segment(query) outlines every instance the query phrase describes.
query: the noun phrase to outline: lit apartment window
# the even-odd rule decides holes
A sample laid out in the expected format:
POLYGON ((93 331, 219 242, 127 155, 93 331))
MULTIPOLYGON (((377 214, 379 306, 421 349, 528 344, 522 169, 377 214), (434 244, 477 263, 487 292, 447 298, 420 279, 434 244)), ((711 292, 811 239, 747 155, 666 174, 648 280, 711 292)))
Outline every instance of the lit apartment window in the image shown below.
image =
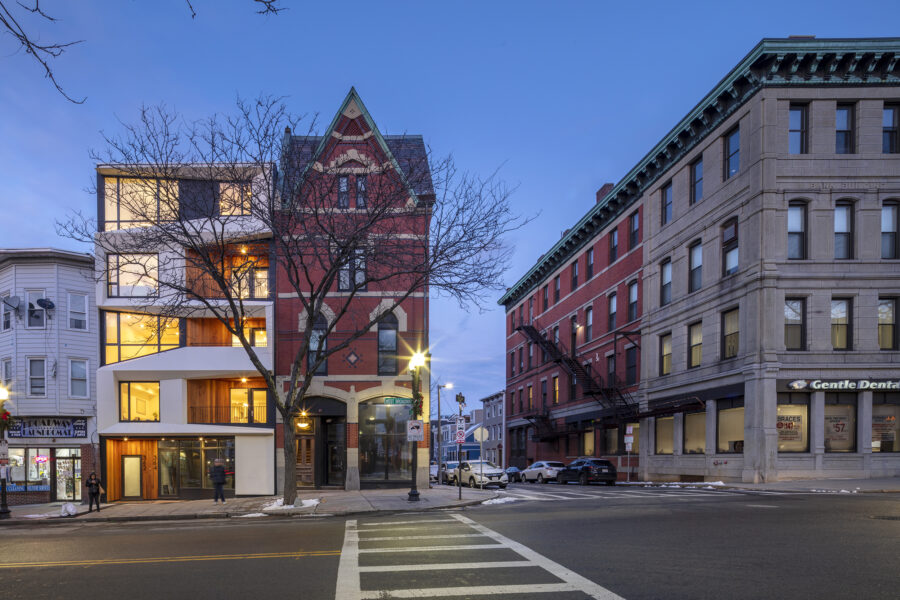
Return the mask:
POLYGON ((356 208, 365 208, 367 203, 367 177, 364 175, 358 175, 356 178, 356 208))
POLYGON ((252 197, 250 185, 246 183, 232 182, 221 182, 219 185, 219 210, 221 215, 226 216, 234 216, 249 215, 251 212, 251 201, 252 197))
POLYGON ((594 252, 593 248, 587 250, 585 257, 586 267, 586 280, 590 280, 593 276, 594 272, 594 252))
POLYGON ((788 259, 805 259, 807 255, 806 232, 806 204, 799 202, 790 202, 788 209, 788 259))
POLYGON ((739 313, 738 309, 733 309, 722 313, 722 358, 727 359, 736 357, 738 353, 739 339, 739 313))
POLYGON ((617 260, 618 256, 618 229, 614 229, 610 232, 609 239, 609 263, 611 264, 617 260))
POLYGON ((349 176, 338 176, 338 208, 349 208, 349 176))
POLYGON ((553 387, 552 394, 552 403, 555 405, 559 403, 559 380, 558 376, 553 376, 552 381, 553 387))
POLYGON ((638 283, 635 281, 629 283, 628 288, 628 298, 627 317, 628 322, 636 320, 638 316, 638 283))
POLYGON ((672 269, 672 264, 670 259, 667 259, 660 264, 660 305, 663 306, 671 302, 672 269))
POLYGON ((89 397, 88 388, 88 377, 87 360, 79 359, 69 359, 69 373, 70 377, 69 386, 69 396, 73 398, 85 398, 89 397))
POLYGON ((898 248, 898 213, 900 213, 900 204, 896 203, 885 203, 882 208, 881 215, 881 257, 884 259, 897 259, 900 255, 900 248, 898 248))
POLYGON ((738 269, 739 258, 738 235, 738 223, 736 217, 726 222, 722 228, 722 248, 723 276, 727 276, 736 273, 738 269))
POLYGON ((156 422, 160 421, 160 382, 140 381, 120 382, 119 394, 120 406, 120 421, 125 422, 147 421, 156 422))
POLYGON ((673 194, 672 183, 670 180, 661 190, 661 224, 665 225, 671 221, 672 217, 672 210, 673 194))
POLYGON ((702 359, 702 322, 697 322, 688 326, 688 368, 692 368, 700 366, 702 359))
POLYGON ((852 303, 851 299, 847 298, 833 298, 831 302, 831 333, 832 345, 834 350, 848 350, 852 349, 852 329, 851 325, 852 303))
POLYGON ((105 342, 104 364, 111 364, 176 348, 180 346, 180 324, 178 319, 169 319, 152 315, 118 312, 106 312, 104 316, 105 342))
POLYGON ((691 205, 695 204, 701 200, 703 196, 703 160, 701 156, 691 164, 690 169, 691 184, 690 195, 690 203, 691 205))
POLYGON ((107 258, 107 297, 147 297, 156 296, 158 292, 158 254, 109 254, 107 258))
POLYGON ((585 310, 585 343, 590 341, 592 338, 593 311, 592 307, 587 307, 585 310))
POLYGON ((319 314, 315 320, 311 331, 307 356, 307 369, 311 371, 315 368, 315 364, 319 357, 323 357, 322 362, 314 372, 314 375, 327 375, 327 358, 325 358, 327 347, 327 332, 328 322, 322 314, 319 314))
POLYGON ((728 179, 738 173, 740 166, 740 132, 739 128, 735 128, 725 135, 724 141, 725 159, 724 165, 725 169, 723 179, 728 179))
POLYGON ((396 316, 389 314, 382 319, 378 326, 378 375, 396 375, 398 372, 398 321, 396 316))
POLYGON ((558 274, 554 280, 554 304, 558 303, 560 299, 560 277, 558 274))
POLYGON ((629 250, 634 249, 638 244, 640 240, 640 215, 638 210, 630 215, 628 222, 629 222, 629 250))
POLYGON ((672 337, 670 332, 659 337, 659 350, 660 354, 659 367, 659 372, 661 376, 666 375, 671 373, 672 361, 672 337))
POLYGON ((836 205, 834 212, 834 255, 835 259, 849 259, 853 258, 853 215, 852 204, 845 202, 841 202, 836 205))
POLYGON ((528 410, 533 410, 534 408, 533 393, 533 389, 531 385, 530 384, 527 388, 527 394, 528 410))
POLYGON ((144 227, 161 222, 174 221, 179 214, 178 195, 178 182, 169 180, 106 177, 104 181, 104 231, 136 227, 144 227))
POLYGON ((900 152, 900 106, 894 105, 885 105, 883 109, 883 129, 882 133, 883 147, 883 153, 896 153, 900 152))
POLYGON ((614 293, 608 296, 608 331, 613 331, 616 327, 616 294, 614 293))
POLYGON ((854 119, 854 106, 851 104, 839 104, 836 109, 835 120, 835 139, 836 143, 835 150, 836 154, 852 154, 855 150, 854 119))
POLYGON ((897 339, 897 298, 879 298, 878 309, 878 336, 879 348, 882 350, 895 350, 898 348, 897 339))
POLYGON ((578 286, 578 264, 577 260, 571 264, 571 288, 573 292, 578 286))
POLYGON ((784 341, 786 350, 791 350, 800 351, 805 350, 806 326, 806 301, 802 298, 786 298, 784 306, 784 341))
POLYGON ((28 374, 28 396, 46 396, 46 359, 42 358, 27 358, 28 374))
POLYGON ((67 298, 68 302, 68 325, 71 330, 87 331, 88 327, 88 299, 87 295, 70 293, 67 298))
POLYGON ((361 248, 355 248, 347 263, 339 269, 338 286, 338 291, 349 291, 353 289, 357 291, 364 291, 366 288, 366 262, 365 249, 361 248))
POLYGON ((702 244, 698 241, 689 246, 689 279, 688 292, 694 292, 698 290, 702 287, 702 244))
POLYGON ((789 111, 789 154, 804 154, 808 152, 808 105, 802 104, 791 104, 789 111))

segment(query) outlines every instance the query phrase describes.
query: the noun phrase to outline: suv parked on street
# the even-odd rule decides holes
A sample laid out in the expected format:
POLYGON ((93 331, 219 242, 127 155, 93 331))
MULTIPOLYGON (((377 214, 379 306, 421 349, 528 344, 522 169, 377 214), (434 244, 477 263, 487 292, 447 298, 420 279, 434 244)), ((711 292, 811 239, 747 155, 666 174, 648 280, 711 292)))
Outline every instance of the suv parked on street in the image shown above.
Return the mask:
POLYGON ((466 483, 470 487, 474 487, 490 485, 499 485, 500 488, 506 488, 508 483, 508 479, 507 475, 503 469, 488 461, 475 460, 475 461, 462 462, 457 469, 457 475, 462 483, 466 483))
POLYGON ((557 473, 557 482, 564 485, 570 481, 577 481, 582 485, 587 485, 592 482, 603 482, 607 485, 615 485, 617 478, 617 472, 615 466, 607 460, 592 458, 582 458, 574 461, 557 473))
POLYGON ((455 477, 458 461, 449 461, 442 464, 439 475, 440 483, 452 485, 455 483, 455 477))
POLYGON ((546 483, 551 480, 556 480, 558 471, 565 467, 564 463, 556 461, 538 461, 522 471, 522 477, 523 481, 528 482, 546 483))

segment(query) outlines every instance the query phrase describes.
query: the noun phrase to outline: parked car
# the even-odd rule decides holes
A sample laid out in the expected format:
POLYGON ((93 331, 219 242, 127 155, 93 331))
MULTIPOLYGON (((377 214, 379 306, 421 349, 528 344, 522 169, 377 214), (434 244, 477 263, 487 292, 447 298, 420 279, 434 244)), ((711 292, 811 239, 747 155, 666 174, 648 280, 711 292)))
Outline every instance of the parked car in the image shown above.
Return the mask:
POLYGON ((461 482, 466 484, 470 487, 475 487, 491 485, 499 485, 500 488, 506 488, 508 483, 508 477, 504 470, 488 461, 475 460, 471 461, 462 462, 457 469, 457 476, 461 482))
POLYGON ((538 461, 522 471, 522 475, 523 481, 528 482, 546 483, 551 480, 556 480, 558 471, 565 467, 564 463, 556 461, 538 461))
POLYGON ((592 482, 603 482, 607 485, 615 485, 617 478, 617 472, 615 466, 607 460, 592 458, 582 458, 575 461, 557 472, 557 482, 561 484, 566 484, 571 481, 576 481, 583 485, 587 485, 592 482))
POLYGON ((455 484, 455 479, 456 469, 458 465, 458 461, 449 461, 442 464, 440 472, 440 482, 444 484, 455 484))
POLYGON ((522 482, 522 472, 518 467, 512 466, 508 468, 507 467, 506 472, 509 483, 518 482, 522 482))
POLYGON ((438 482, 438 474, 439 468, 436 462, 432 461, 430 464, 429 473, 429 482, 438 482))

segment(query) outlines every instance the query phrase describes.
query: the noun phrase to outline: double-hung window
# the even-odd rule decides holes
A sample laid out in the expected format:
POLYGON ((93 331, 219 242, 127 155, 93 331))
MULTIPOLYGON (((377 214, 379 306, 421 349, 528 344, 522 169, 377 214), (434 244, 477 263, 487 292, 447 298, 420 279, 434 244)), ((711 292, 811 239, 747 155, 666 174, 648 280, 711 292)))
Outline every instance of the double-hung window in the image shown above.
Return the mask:
POLYGON ((661 188, 661 225, 665 225, 672 220, 672 213, 673 193, 672 182, 670 181, 661 188))
POLYGON ((7 358, 0 363, 0 383, 7 391, 11 391, 14 378, 13 359, 7 358))
POLYGON ((808 152, 808 105, 804 104, 791 104, 789 111, 789 154, 804 154, 808 152))
POLYGON ((545 285, 542 291, 543 311, 548 310, 549 306, 549 285, 545 285))
POLYGON ((555 405, 559 403, 559 380, 558 376, 554 375, 552 379, 553 388, 552 389, 552 403, 555 405))
POLYGON ((590 280, 594 274, 594 251, 592 247, 586 253, 585 257, 586 267, 586 280, 590 280))
POLYGON ((882 141, 883 153, 900 153, 900 106, 896 105, 885 105, 883 109, 882 141))
POLYGON ((378 326, 378 375, 396 375, 398 372, 398 320, 392 313, 383 317, 378 326))
POLYGON ((702 245, 700 241, 696 241, 689 248, 689 273, 688 292, 694 292, 698 290, 702 287, 702 245))
POLYGON ((834 259, 853 259, 853 209, 852 204, 845 202, 840 202, 835 206, 834 217, 834 259))
POLYGON ((68 302, 68 325, 69 329, 83 331, 87 331, 88 327, 88 299, 87 294, 69 293, 67 298, 68 302))
POLYGON ((69 396, 73 398, 86 398, 89 396, 88 391, 88 371, 87 367, 88 361, 83 359, 69 359, 69 373, 70 377, 69 386, 69 396))
POLYGON ((585 343, 589 342, 592 338, 593 312, 592 306, 585 309, 585 343))
POLYGON ((784 306, 784 341, 786 350, 793 351, 801 351, 806 349, 806 302, 804 298, 786 298, 784 306))
POLYGON ((616 293, 613 293, 608 296, 608 331, 613 331, 616 327, 616 309, 617 300, 616 293))
POLYGON ((702 322, 697 322, 688 326, 688 368, 692 368, 700 366, 702 361, 702 322))
POLYGON ((618 229, 614 229, 610 232, 609 239, 609 263, 611 264, 617 260, 618 256, 618 229))
POLYGON ((836 108, 835 119, 835 152, 838 154, 850 154, 855 152, 855 134, 854 127, 855 115, 854 106, 851 104, 838 104, 836 108))
POLYGON ((637 365, 638 349, 636 346, 626 347, 625 354, 626 363, 625 368, 625 381, 626 385, 632 385, 637 383, 637 365))
POLYGON ((45 290, 26 290, 27 300, 27 317, 26 328, 33 329, 43 329, 45 325, 46 312, 44 308, 40 305, 39 300, 43 299, 45 294, 45 290))
POLYGON ((579 281, 578 264, 577 260, 571 264, 571 288, 573 292, 578 286, 579 281))
POLYGON ((722 248, 723 276, 727 276, 736 273, 738 269, 739 257, 738 232, 738 220, 735 218, 726 222, 722 228, 722 248))
POLYGON ((554 280, 554 304, 558 303, 560 299, 560 277, 561 276, 557 275, 554 280))
POLYGON ((309 347, 307 353, 307 369, 312 371, 315 367, 314 375, 327 375, 327 360, 326 356, 327 344, 327 338, 326 334, 328 325, 327 321, 323 315, 319 314, 315 320, 310 334, 309 347), (315 364, 321 356, 322 360, 317 369, 315 364))
POLYGON ((636 211, 631 214, 628 221, 629 223, 629 250, 635 249, 640 240, 640 215, 639 211, 636 211))
POLYGON ((28 396, 46 396, 46 359, 42 358, 27 358, 28 372, 28 396))
POLYGON ((801 202, 790 202, 788 209, 788 259, 805 259, 807 255, 806 232, 806 204, 801 202))
POLYGON ((349 176, 339 176, 337 181, 338 185, 338 208, 349 208, 349 176))
POLYGON ((734 358, 738 355, 739 341, 739 310, 736 308, 722 313, 722 359, 734 358))
POLYGON ((671 301, 672 273, 672 264, 670 259, 665 259, 660 265, 660 306, 668 305, 671 301))
POLYGON ((897 350, 897 307, 898 303, 897 298, 879 298, 878 305, 878 341, 880 350, 897 350))
POLYGON ((898 246, 898 213, 900 213, 900 204, 893 202, 883 204, 881 212, 881 257, 884 259, 895 259, 900 258, 900 246, 898 246))
POLYGON ((13 309, 7 302, 11 296, 7 293, 0 296, 0 324, 0 330, 7 331, 12 328, 12 317, 13 309))
POLYGON ((638 285, 637 281, 629 282, 628 289, 627 321, 630 322, 636 320, 638 315, 638 285))
POLYGON ((691 182, 690 197, 690 203, 691 205, 695 204, 701 200, 703 196, 703 161, 702 156, 691 164, 690 169, 691 182))
POLYGON ((740 168, 740 130, 736 127, 724 136, 724 154, 725 158, 724 165, 724 175, 723 179, 726 180, 737 174, 740 168))
POLYGON ((364 291, 366 288, 366 260, 365 249, 361 248, 356 248, 352 252, 350 257, 344 265, 339 269, 338 286, 338 291, 349 291, 352 289, 358 291, 364 291))
POLYGON ((364 175, 358 175, 356 178, 356 208, 360 209, 366 207, 367 203, 367 177, 364 175))
POLYGON ((671 373, 672 365, 672 336, 670 332, 659 336, 659 350, 660 354, 659 365, 659 375, 666 375, 671 373))
POLYGON ((849 298, 833 298, 831 302, 831 333, 832 345, 834 350, 852 350, 852 300, 849 298))

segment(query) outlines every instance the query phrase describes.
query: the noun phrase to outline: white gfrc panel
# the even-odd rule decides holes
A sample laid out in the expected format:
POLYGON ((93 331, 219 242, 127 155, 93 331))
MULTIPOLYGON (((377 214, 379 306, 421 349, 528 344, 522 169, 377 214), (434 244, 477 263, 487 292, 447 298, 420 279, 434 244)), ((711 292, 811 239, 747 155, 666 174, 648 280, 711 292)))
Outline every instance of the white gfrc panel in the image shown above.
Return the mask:
POLYGON ((235 495, 271 495, 275 493, 274 474, 274 444, 273 435, 235 435, 235 495))

